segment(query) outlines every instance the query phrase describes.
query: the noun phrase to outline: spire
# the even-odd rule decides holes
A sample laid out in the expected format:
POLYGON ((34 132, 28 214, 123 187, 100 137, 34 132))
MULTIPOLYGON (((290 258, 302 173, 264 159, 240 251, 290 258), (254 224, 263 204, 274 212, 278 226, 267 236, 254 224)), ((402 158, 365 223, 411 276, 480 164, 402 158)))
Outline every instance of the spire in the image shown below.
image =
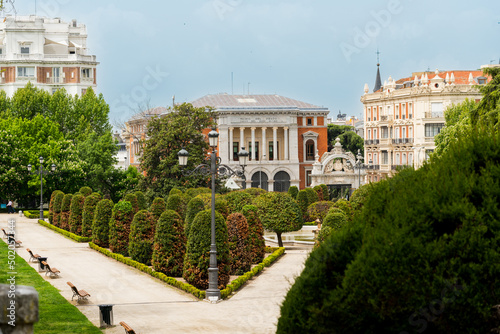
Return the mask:
POLYGON ((374 87, 373 92, 375 92, 381 89, 382 84, 381 81, 380 71, 379 68, 380 64, 379 57, 380 53, 377 47, 377 53, 376 51, 377 57, 377 70, 376 79, 374 87))

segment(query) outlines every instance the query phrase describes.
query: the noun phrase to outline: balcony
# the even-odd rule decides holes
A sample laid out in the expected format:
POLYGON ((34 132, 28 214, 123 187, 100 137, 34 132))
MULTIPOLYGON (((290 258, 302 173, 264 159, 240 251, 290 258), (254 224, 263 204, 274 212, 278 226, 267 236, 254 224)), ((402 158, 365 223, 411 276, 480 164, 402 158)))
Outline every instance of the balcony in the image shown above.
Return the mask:
POLYGON ((380 170, 380 165, 372 165, 371 164, 370 169, 375 170, 380 170))
POLYGON ((373 139, 371 140, 366 140, 364 141, 365 145, 378 145, 380 141, 379 139, 373 139))
POLYGON ((81 80, 82 84, 84 82, 93 83, 93 78, 91 77, 83 77, 82 75, 81 80))
POLYGON ((49 84, 64 84, 66 82, 65 78, 59 77, 50 77, 46 78, 46 83, 49 84))
POLYGON ((392 139, 392 144, 396 145, 413 144, 414 139, 412 138, 395 138, 397 139, 392 139))
POLYGON ((391 115, 384 115, 380 117, 380 121, 382 122, 386 122, 393 121, 393 116, 391 115))
POLYGON ((425 118, 443 118, 444 116, 443 112, 426 112, 425 114, 425 118))

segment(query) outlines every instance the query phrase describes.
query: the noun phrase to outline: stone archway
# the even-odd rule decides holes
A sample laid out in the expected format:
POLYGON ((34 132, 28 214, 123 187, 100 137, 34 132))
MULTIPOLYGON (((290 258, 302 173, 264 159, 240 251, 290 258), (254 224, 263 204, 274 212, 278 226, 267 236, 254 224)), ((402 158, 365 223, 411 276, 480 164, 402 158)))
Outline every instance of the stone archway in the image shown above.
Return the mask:
POLYGON ((268 191, 268 177, 266 173, 261 171, 258 171, 253 174, 251 178, 251 187, 254 188, 261 188, 267 191, 268 191))
POLYGON ((283 171, 279 171, 274 177, 274 191, 279 192, 287 192, 290 186, 290 176, 287 172, 283 171))

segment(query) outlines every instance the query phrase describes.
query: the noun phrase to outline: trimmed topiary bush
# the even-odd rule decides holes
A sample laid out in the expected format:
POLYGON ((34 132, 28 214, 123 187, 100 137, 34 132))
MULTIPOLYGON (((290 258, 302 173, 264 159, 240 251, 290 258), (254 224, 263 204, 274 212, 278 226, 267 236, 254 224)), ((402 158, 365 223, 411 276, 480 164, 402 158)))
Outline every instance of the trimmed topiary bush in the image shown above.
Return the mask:
POLYGON ((69 221, 71 203, 73 196, 73 194, 65 194, 62 201, 60 217, 59 222, 60 226, 59 227, 63 229, 68 231, 70 230, 69 221))
POLYGON ((333 230, 338 230, 345 226, 348 222, 348 220, 347 216, 343 211, 343 210, 337 208, 333 208, 325 217, 322 224, 322 229, 327 226, 331 228, 333 230))
POLYGON ((109 247, 109 227, 113 212, 114 204, 110 199, 103 199, 98 202, 94 213, 94 217, 92 223, 92 242, 102 247, 107 248, 109 247))
POLYGON ((319 197, 317 192, 314 189, 310 188, 306 188, 303 190, 307 193, 308 201, 308 205, 309 205, 315 202, 319 201, 319 197))
POLYGON ((151 263, 151 259, 152 255, 156 221, 152 213, 146 210, 140 210, 135 215, 131 224, 129 238, 128 252, 132 259, 149 266, 151 263))
POLYGON ((58 193, 62 193, 64 196, 64 193, 63 192, 59 190, 56 190, 52 192, 49 205, 49 221, 51 224, 55 224, 54 221, 54 205, 56 196, 58 193))
POLYGON ((226 220, 229 215, 229 209, 227 201, 222 198, 217 198, 215 202, 215 210, 222 214, 226 220))
POLYGON ((134 216, 134 210, 132 204, 128 201, 120 201, 114 206, 112 214, 112 218, 110 222, 109 229, 109 242, 110 250, 115 253, 122 254, 120 255, 128 256, 128 246, 129 240, 130 226, 134 216))
POLYGON ((368 183, 355 190, 351 196, 349 202, 353 211, 357 211, 358 210, 362 207, 372 188, 370 183, 368 183))
MULTIPOLYGON (((208 272, 210 256, 209 253, 211 241, 211 209, 199 212, 196 216, 193 222, 187 243, 186 253, 184 262, 183 277, 187 282, 200 289, 206 290, 208 287, 208 272)), ((218 271, 218 285, 219 289, 223 289, 229 282, 230 263, 227 226, 223 217, 220 213, 216 212, 215 222, 216 228, 217 261, 218 271)))
POLYGON ((318 197, 318 201, 323 201, 325 200, 323 196, 323 192, 321 187, 318 185, 317 185, 313 187, 313 189, 316 193, 318 197))
POLYGON ((251 205, 247 205, 242 208, 242 214, 246 217, 248 225, 249 237, 249 250, 252 264, 256 264, 261 263, 264 258, 265 254, 265 250, 264 229, 262 224, 258 216, 257 206, 251 205))
POLYGON ((101 199, 101 195, 98 193, 93 193, 86 197, 84 203, 83 207, 82 220, 82 228, 81 235, 85 237, 92 237, 92 224, 94 217, 95 209, 98 203, 101 199))
POLYGON ((172 188, 169 193, 169 197, 171 195, 182 195, 183 193, 180 189, 176 188, 172 188))
POLYGON ((273 192, 269 192, 261 195, 255 199, 254 204, 257 208, 259 217, 265 229, 276 233, 279 247, 283 247, 281 236, 282 233, 299 230, 302 226, 303 222, 301 213, 296 201, 291 198, 287 193, 273 192))
POLYGON ((152 213, 156 220, 157 222, 161 215, 166 209, 166 204, 163 198, 158 197, 154 199, 152 204, 149 210, 152 213))
POLYGON ((141 210, 147 210, 147 205, 146 198, 143 192, 139 191, 137 191, 134 193, 137 199, 138 205, 138 209, 141 210))
POLYGON ((267 192, 266 190, 259 188, 247 188, 243 190, 243 191, 253 196, 254 198, 259 196, 259 195, 263 194, 267 192))
POLYGON ((152 259, 152 264, 155 271, 162 272, 168 276, 177 277, 181 277, 183 272, 183 265, 186 248, 186 238, 183 229, 183 223, 179 214, 172 210, 167 210, 162 213, 159 219, 156 227, 156 231, 154 239, 154 243, 152 259))
POLYGON ((340 199, 335 202, 334 203, 333 207, 341 209, 346 215, 347 219, 350 220, 353 214, 350 202, 344 199, 340 199))
POLYGON ((187 239, 189 235, 190 228, 195 217, 199 212, 204 210, 205 206, 205 205, 204 201, 200 198, 196 197, 192 199, 188 202, 186 217, 184 227, 184 232, 187 239))
POLYGON ((185 196, 181 193, 182 194, 175 194, 169 195, 169 197, 166 204, 166 209, 168 210, 172 210, 176 211, 180 215, 183 220, 186 214, 188 201, 187 202, 187 197, 185 196))
POLYGON ((62 204, 64 197, 65 194, 61 191, 57 192, 54 198, 54 202, 53 211, 54 211, 53 216, 53 224, 58 227, 61 227, 61 222, 60 224, 61 218, 61 214, 62 204))
POLYGON ((206 193, 211 194, 211 189, 209 188, 203 187, 199 187, 197 188, 190 188, 186 190, 186 195, 191 198, 193 198, 201 194, 202 194, 206 193))
POLYGON ((323 196, 323 200, 328 201, 330 201, 330 196, 328 186, 324 184, 321 184, 320 186, 322 190, 323 196))
POLYGON ((319 201, 309 205, 307 211, 307 221, 316 221, 318 218, 321 224, 323 220, 330 210, 333 207, 334 203, 330 201, 319 201))
POLYGON ((239 191, 234 191, 230 192, 224 196, 224 198, 227 202, 228 203, 229 213, 241 212, 242 208, 246 205, 247 205, 251 204, 254 198, 253 196, 246 192, 241 190, 237 190, 239 191))
POLYGON ((92 189, 90 187, 86 186, 85 186, 81 188, 80 187, 79 193, 85 197, 90 196, 88 195, 92 194, 92 189))
POLYGON ((296 199, 298 194, 299 190, 297 186, 290 186, 288 190, 288 194, 294 199, 296 199))
POLYGON ((299 207, 303 220, 307 220, 307 210, 309 206, 309 197, 307 191, 304 189, 298 192, 296 199, 296 201, 299 207))
POLYGON ((138 212, 139 210, 139 206, 137 198, 135 194, 129 193, 128 195, 127 193, 123 199, 125 201, 126 201, 130 202, 134 210, 134 214, 138 212))
POLYGON ((230 262, 230 275, 241 275, 250 270, 251 262, 251 255, 249 251, 249 241, 248 236, 249 236, 247 220, 243 214, 239 213, 233 213, 227 217, 226 223, 228 231, 228 235, 230 262))
POLYGON ((322 226, 315 240, 315 248, 319 247, 319 245, 325 241, 331 234, 333 231, 333 229, 329 226, 322 226))
POLYGON ((81 194, 72 197, 70 208, 70 212, 69 221, 70 232, 75 234, 81 236, 82 228, 82 220, 83 208, 85 197, 81 194))

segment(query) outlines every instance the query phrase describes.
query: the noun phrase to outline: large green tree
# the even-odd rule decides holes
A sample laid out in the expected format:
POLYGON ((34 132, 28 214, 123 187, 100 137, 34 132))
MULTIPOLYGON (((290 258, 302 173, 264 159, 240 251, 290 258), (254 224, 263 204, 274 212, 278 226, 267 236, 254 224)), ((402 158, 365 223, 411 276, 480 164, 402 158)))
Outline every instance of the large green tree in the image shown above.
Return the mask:
POLYGON ((346 125, 329 124, 327 129, 328 133, 328 140, 329 146, 335 146, 335 138, 340 138, 340 142, 345 150, 351 152, 356 156, 359 150, 361 150, 361 154, 364 155, 364 142, 362 138, 353 131, 354 127, 346 125))
POLYGON ((166 115, 150 119, 148 126, 147 137, 144 143, 141 161, 141 169, 146 172, 146 176, 140 183, 140 187, 145 191, 149 189, 148 197, 165 197, 175 187, 184 189, 201 186, 208 186, 209 176, 193 175, 184 175, 183 170, 191 170, 203 161, 209 148, 208 143, 203 135, 202 131, 215 125, 213 112, 207 111, 203 108, 196 108, 187 103, 174 106, 166 115), (184 147, 189 153, 188 165, 184 167, 179 166, 177 153, 184 147))

